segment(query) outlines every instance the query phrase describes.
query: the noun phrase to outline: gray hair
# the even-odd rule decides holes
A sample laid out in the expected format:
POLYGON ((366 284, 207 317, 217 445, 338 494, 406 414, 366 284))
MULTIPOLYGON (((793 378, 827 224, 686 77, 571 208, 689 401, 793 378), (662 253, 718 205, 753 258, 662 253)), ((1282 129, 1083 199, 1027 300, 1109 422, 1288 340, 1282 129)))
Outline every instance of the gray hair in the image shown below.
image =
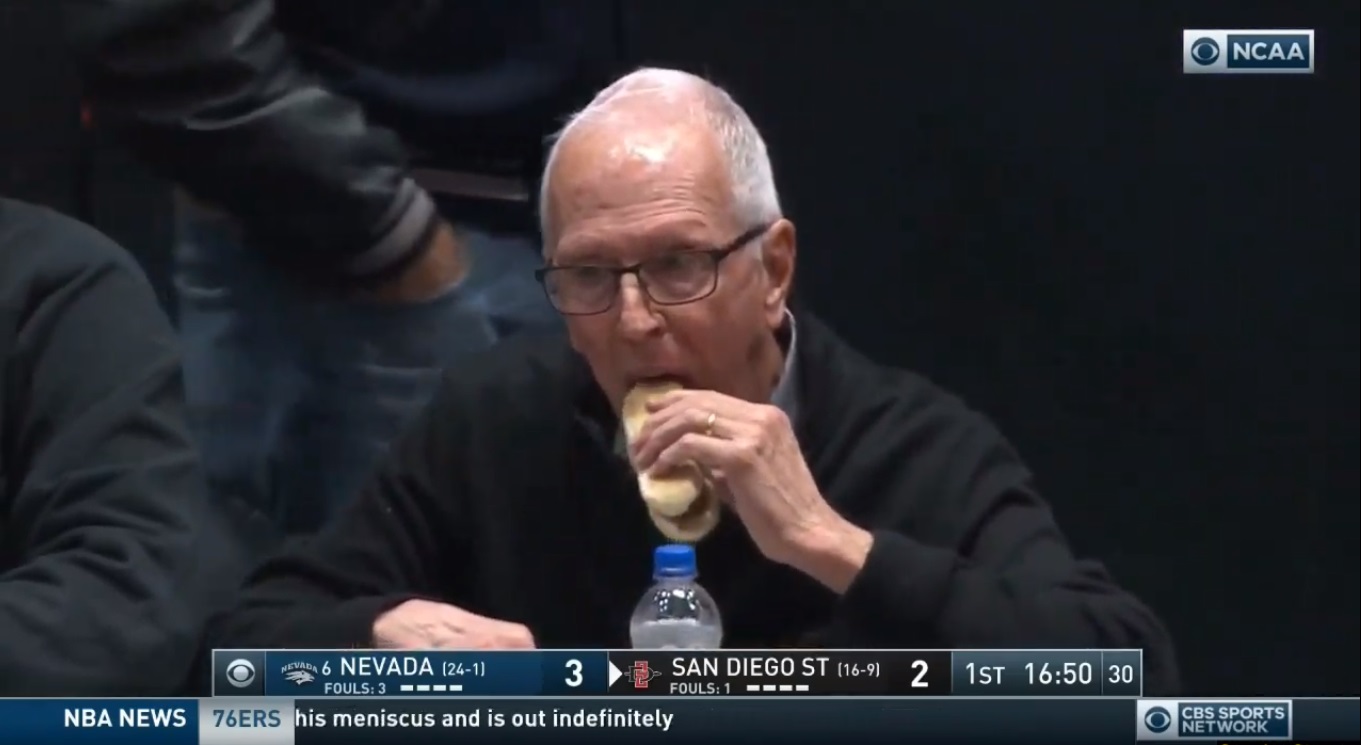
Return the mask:
POLYGON ((643 68, 621 78, 600 92, 581 110, 569 117, 564 127, 553 138, 541 179, 538 208, 545 253, 557 239, 550 234, 548 211, 551 175, 561 144, 568 134, 585 122, 608 116, 621 101, 634 96, 649 95, 668 103, 687 101, 697 104, 696 112, 716 137, 732 188, 731 200, 735 218, 744 224, 753 225, 772 223, 783 216, 766 145, 760 133, 745 111, 726 91, 701 77, 681 71, 657 68, 643 68))

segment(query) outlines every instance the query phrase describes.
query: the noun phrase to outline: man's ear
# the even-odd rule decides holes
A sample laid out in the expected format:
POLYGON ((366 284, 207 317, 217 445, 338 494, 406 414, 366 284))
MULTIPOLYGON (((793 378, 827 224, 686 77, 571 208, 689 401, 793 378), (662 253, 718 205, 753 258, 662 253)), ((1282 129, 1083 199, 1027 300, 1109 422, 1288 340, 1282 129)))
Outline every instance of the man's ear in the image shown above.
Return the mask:
POLYGON ((763 238, 761 259, 767 276, 767 286, 764 300, 765 310, 768 320, 774 329, 783 323, 794 278, 797 252, 795 227, 792 222, 782 219, 774 224, 763 238))

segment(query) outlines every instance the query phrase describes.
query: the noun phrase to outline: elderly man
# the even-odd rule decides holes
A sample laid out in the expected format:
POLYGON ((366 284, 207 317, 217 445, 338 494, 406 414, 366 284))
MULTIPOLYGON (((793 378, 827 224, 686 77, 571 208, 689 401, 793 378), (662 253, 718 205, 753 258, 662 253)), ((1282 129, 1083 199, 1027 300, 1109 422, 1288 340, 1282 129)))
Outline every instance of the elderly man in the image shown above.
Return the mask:
POLYGON ((542 199, 547 294, 567 320, 571 344, 549 340, 509 345, 446 377, 439 397, 349 512, 257 573, 243 605, 226 621, 222 643, 243 647, 625 647, 629 611, 649 582, 650 552, 662 539, 650 522, 633 475, 696 463, 711 475, 730 513, 698 547, 701 575, 723 611, 727 645, 749 648, 811 643, 839 647, 1143 647, 1150 689, 1176 677, 1169 641, 1158 620, 1134 598, 1117 588, 1098 565, 1074 559, 1024 465, 988 421, 916 374, 879 367, 854 351, 814 318, 786 309, 797 256, 794 226, 782 216, 764 143, 745 113, 722 90, 684 73, 645 69, 607 88, 562 131, 546 170, 542 199), (652 404, 647 422, 625 454, 617 447, 621 401, 633 384, 663 378, 685 385, 652 404))

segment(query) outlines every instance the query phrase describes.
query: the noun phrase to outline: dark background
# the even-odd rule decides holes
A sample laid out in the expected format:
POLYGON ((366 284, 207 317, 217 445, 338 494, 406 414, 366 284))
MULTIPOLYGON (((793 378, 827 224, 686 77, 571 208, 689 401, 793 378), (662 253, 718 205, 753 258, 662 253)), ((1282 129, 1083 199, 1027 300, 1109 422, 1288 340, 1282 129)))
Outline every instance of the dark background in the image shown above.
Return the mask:
MULTIPOLYGON (((732 90, 767 135, 788 212, 800 226, 803 299, 873 357, 922 370, 994 417, 1028 458, 1078 550, 1106 560, 1120 580, 1158 608, 1177 637, 1190 694, 1358 694, 1358 125, 1358 6, 1341 1, 1120 4, 1051 0, 1041 3, 687 1, 630 4, 631 44, 647 60, 705 72, 732 90), (1180 73, 1181 28, 1316 28, 1317 72, 1314 76, 1185 76, 1180 73)), ((74 77, 56 46, 48 0, 4 0, 0 19, 0 193, 53 204, 92 221, 141 255, 155 273, 163 265, 169 233, 167 192, 115 152, 80 135, 74 77)))

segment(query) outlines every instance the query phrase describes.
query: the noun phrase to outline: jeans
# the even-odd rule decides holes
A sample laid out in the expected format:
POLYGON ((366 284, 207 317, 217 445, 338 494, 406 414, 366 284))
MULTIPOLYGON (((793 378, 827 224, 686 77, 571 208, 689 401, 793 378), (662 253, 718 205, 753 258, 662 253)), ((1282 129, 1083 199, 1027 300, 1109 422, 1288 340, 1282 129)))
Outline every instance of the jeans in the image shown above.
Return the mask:
POLYGON ((176 284, 191 423, 199 440, 210 485, 218 498, 242 500, 287 534, 312 532, 360 490, 390 443, 429 400, 445 368, 522 330, 559 332, 563 325, 531 274, 540 263, 537 240, 531 235, 484 230, 473 224, 454 225, 472 256, 471 273, 456 287, 432 300, 410 305, 375 304, 323 294, 292 282, 245 246, 232 220, 190 204, 181 204, 177 216, 176 284))

